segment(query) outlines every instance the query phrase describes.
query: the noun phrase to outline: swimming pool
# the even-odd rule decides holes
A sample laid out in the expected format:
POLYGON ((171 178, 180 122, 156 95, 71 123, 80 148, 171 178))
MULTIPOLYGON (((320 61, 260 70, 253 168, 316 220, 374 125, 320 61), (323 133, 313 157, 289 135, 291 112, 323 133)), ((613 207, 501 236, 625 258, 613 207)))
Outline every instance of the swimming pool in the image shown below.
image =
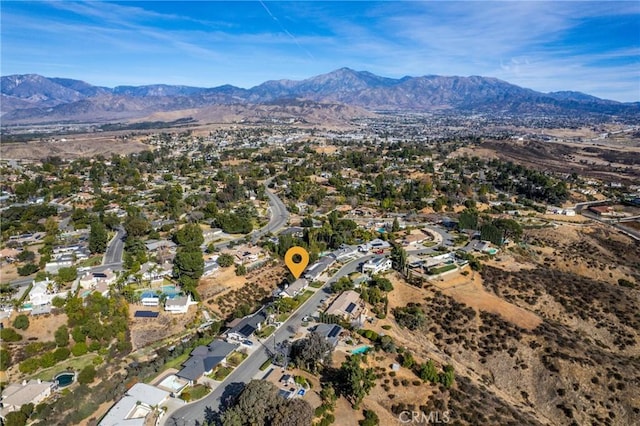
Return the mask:
POLYGON ((490 255, 495 255, 498 251, 497 249, 493 248, 487 250, 490 255))
POLYGON ((358 348, 357 348, 350 351, 353 355, 359 354, 363 354, 369 351, 372 348, 369 346, 363 346, 358 348))
POLYGON ((60 372, 62 373, 58 373, 54 378, 54 381, 57 382, 58 386, 60 387, 64 387, 68 386, 74 382, 75 378, 75 373, 73 372, 60 372))

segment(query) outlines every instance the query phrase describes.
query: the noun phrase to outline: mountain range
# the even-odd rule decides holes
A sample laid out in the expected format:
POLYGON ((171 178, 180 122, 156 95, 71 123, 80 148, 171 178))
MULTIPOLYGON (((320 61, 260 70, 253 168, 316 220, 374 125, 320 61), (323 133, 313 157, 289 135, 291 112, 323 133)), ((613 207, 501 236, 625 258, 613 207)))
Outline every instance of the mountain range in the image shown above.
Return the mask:
POLYGON ((146 117, 154 113, 187 110, 191 111, 216 105, 280 105, 295 104, 301 101, 312 101, 320 107, 339 104, 362 108, 371 111, 448 111, 464 113, 546 114, 561 115, 590 114, 632 117, 640 116, 640 102, 622 103, 598 98, 578 92, 560 92, 544 93, 520 87, 495 78, 475 76, 465 77, 453 77, 432 75, 395 79, 378 76, 369 72, 342 68, 335 71, 299 81, 285 80, 268 81, 248 89, 227 85, 211 88, 172 85, 118 86, 114 88, 95 86, 79 80, 45 77, 35 74, 1 76, 1 112, 3 124, 23 123, 110 121, 146 117))

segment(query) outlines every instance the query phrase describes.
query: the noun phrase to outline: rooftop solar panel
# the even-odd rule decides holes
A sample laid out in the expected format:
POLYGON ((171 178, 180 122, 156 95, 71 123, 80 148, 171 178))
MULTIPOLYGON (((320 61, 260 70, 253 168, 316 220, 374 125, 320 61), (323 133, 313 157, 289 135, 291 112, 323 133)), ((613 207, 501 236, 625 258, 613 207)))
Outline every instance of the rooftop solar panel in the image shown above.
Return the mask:
POLYGON ((338 335, 342 327, 335 325, 331 330, 328 335, 329 338, 332 338, 338 335))
POLYGON ((355 309, 357 305, 354 303, 350 303, 346 309, 345 311, 348 313, 352 313, 354 309, 355 309))

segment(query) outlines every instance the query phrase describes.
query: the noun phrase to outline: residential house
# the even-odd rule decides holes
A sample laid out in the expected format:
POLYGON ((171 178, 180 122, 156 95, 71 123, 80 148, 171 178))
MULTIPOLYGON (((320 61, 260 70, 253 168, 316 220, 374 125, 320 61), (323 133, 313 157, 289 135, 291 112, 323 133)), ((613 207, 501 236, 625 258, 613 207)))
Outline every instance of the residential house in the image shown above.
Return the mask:
POLYGON ((52 394, 55 384, 52 382, 42 381, 39 379, 34 379, 17 384, 9 384, 2 392, 0 401, 2 406, 0 410, 0 417, 4 418, 8 412, 19 411, 23 405, 31 403, 37 405, 52 394))
POLYGON ((156 240, 153 239, 145 241, 145 245, 148 252, 154 253, 162 249, 174 250, 177 246, 175 243, 169 240, 156 240))
POLYGON ((152 283, 158 283, 163 282, 165 277, 171 276, 173 269, 173 264, 169 262, 166 262, 162 264, 158 264, 153 262, 147 262, 141 266, 140 271, 142 274, 142 279, 146 281, 150 281, 152 283))
POLYGON ((292 298, 296 296, 302 292, 308 286, 309 282, 304 278, 300 278, 295 281, 291 284, 286 287, 280 294, 281 297, 287 297, 292 298))
POLYGON ((59 255, 54 261, 45 263, 45 271, 52 274, 57 274, 61 268, 70 267, 74 265, 74 259, 73 255, 69 254, 59 255))
POLYGON ((268 315, 264 307, 254 314, 243 318, 232 326, 226 333, 227 340, 236 341, 242 341, 251 337, 256 331, 260 330, 263 323, 267 321, 268 315))
POLYGON ((315 280, 335 262, 335 258, 332 256, 323 256, 314 264, 305 271, 304 277, 311 282, 315 280))
POLYGON ((359 318, 364 311, 364 303, 360 298, 360 294, 352 290, 349 290, 344 292, 329 305, 325 312, 326 314, 341 317, 347 320, 354 320, 359 318))
POLYGON ((392 266, 392 261, 385 257, 376 257, 369 260, 362 265, 362 272, 370 275, 374 275, 379 274, 386 271, 391 270, 392 266))
POLYGON ((332 252, 331 255, 338 261, 343 261, 350 258, 354 257, 358 252, 358 248, 343 244, 340 248, 332 252))
MULTIPOLYGON (((160 407, 160 405, 168 400, 170 393, 153 386, 142 383, 136 383, 128 390, 123 398, 118 401, 100 421, 99 426, 143 426, 150 424, 147 420, 150 415, 160 407)), ((158 413, 163 414, 162 409, 158 413)))
POLYGON ((58 293, 57 290, 57 286, 55 282, 48 279, 48 278, 44 281, 36 282, 34 281, 30 292, 29 293, 29 301, 33 307, 37 306, 50 304, 55 296, 65 298, 68 296, 66 291, 58 293))
POLYGON ((372 250, 376 250, 376 251, 389 249, 391 246, 389 242, 377 238, 367 243, 358 246, 358 250, 362 252, 366 252, 372 250))
POLYGON ((191 294, 187 294, 187 296, 180 296, 165 300, 165 311, 169 312, 173 314, 183 314, 188 312, 188 307, 194 303, 191 298, 191 294))
POLYGON ((341 333, 342 335, 343 328, 336 324, 327 324, 321 323, 314 327, 313 331, 326 339, 333 347, 337 346, 341 333))
POLYGON ((204 375, 210 374, 216 366, 224 362, 227 356, 237 349, 239 345, 229 343, 222 340, 213 340, 209 345, 196 347, 191 353, 189 359, 182 364, 182 369, 175 376, 187 380, 192 384, 197 383, 200 378, 204 375))

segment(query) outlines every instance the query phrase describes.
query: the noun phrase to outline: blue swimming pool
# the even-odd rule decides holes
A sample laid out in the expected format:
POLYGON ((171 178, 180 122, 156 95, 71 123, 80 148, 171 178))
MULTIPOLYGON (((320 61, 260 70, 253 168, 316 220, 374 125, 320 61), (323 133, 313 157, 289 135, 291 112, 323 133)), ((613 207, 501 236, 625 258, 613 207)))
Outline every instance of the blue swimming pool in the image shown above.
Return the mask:
POLYGON ((58 386, 60 387, 64 387, 68 386, 74 382, 75 378, 75 373, 73 372, 61 372, 54 377, 54 381, 57 382, 58 386))
POLYGON ((362 354, 367 352, 372 348, 369 346, 363 346, 358 348, 357 348, 350 351, 352 355, 353 354, 362 354))

